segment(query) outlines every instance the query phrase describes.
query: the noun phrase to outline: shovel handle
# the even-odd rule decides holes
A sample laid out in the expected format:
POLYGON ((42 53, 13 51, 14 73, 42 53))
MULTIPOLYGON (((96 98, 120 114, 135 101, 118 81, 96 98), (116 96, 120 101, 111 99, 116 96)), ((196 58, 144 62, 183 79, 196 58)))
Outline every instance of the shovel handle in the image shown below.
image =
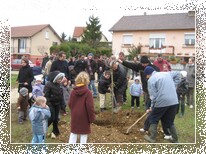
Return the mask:
POLYGON ((135 125, 148 114, 147 113, 146 111, 138 120, 127 129, 127 134, 131 128, 135 125))

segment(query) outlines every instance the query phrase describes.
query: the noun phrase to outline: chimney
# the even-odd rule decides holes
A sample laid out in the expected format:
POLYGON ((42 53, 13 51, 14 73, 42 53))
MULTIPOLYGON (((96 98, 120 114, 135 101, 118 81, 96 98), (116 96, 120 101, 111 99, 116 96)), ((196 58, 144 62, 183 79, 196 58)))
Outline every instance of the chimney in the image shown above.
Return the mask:
POLYGON ((188 16, 195 16, 195 11, 188 11, 188 16))

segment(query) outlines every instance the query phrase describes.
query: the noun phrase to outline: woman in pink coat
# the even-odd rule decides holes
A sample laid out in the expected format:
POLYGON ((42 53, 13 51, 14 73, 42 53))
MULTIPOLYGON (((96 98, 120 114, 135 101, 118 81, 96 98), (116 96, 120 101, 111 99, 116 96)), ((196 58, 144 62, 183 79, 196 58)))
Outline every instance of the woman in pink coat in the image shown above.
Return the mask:
POLYGON ((93 97, 91 92, 88 88, 88 85, 90 81, 89 79, 89 75, 85 72, 80 72, 77 76, 75 80, 75 86, 72 91, 70 97, 68 104, 69 107, 71 111, 71 132, 69 140, 69 144, 75 144, 77 141, 77 136, 80 135, 80 143, 83 144, 87 143, 88 134, 92 133, 91 132, 90 124, 95 120, 95 116, 94 107, 93 97))

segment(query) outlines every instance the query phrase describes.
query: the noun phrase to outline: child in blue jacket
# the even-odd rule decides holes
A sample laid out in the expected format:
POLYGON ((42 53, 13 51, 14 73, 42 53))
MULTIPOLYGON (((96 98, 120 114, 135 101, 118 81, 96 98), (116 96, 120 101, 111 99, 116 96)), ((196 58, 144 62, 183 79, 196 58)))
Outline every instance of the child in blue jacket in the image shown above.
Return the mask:
POLYGON ((34 143, 44 143, 45 141, 46 133, 48 129, 48 119, 51 115, 49 107, 46 104, 46 98, 42 96, 40 96, 36 98, 36 101, 30 109, 29 112, 29 116, 32 126, 33 137, 31 142, 34 143))
POLYGON ((142 85, 140 83, 140 79, 139 77, 135 77, 135 78, 134 82, 135 81, 130 87, 131 101, 131 106, 133 111, 134 107, 134 103, 136 99, 136 106, 139 110, 140 106, 139 108, 140 102, 140 96, 141 96, 143 92, 142 89, 142 85))

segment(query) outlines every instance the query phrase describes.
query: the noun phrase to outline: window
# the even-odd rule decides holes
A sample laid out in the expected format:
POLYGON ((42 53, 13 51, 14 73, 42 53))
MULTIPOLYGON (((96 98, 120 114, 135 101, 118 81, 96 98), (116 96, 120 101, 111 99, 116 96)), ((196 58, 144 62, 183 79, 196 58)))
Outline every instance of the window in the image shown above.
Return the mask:
POLYGON ((45 36, 46 39, 49 39, 49 33, 50 32, 46 31, 45 36))
POLYGON ((19 53, 26 52, 26 39, 22 38, 20 39, 18 39, 18 51, 19 53))
POLYGON ((149 39, 149 44, 150 48, 162 48, 163 45, 164 47, 165 41, 165 35, 163 34, 150 34, 149 39))
POLYGON ((185 34, 185 45, 195 45, 195 34, 185 34))
POLYGON ((122 44, 126 45, 130 44, 129 45, 133 44, 133 35, 131 34, 127 34, 123 35, 123 43, 122 44))

